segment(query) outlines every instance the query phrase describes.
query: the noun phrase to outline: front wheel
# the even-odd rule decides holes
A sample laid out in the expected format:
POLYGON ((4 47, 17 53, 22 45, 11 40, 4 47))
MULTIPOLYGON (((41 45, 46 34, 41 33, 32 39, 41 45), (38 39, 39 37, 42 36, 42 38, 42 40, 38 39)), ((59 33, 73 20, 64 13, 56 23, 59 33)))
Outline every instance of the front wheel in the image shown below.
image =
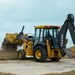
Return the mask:
POLYGON ((33 56, 34 54, 34 60, 38 62, 42 62, 46 61, 47 57, 47 54, 45 48, 42 46, 37 46, 36 48, 35 46, 34 52, 33 56))
POLYGON ((23 49, 20 49, 18 52, 18 59, 23 60, 25 59, 25 53, 23 49))

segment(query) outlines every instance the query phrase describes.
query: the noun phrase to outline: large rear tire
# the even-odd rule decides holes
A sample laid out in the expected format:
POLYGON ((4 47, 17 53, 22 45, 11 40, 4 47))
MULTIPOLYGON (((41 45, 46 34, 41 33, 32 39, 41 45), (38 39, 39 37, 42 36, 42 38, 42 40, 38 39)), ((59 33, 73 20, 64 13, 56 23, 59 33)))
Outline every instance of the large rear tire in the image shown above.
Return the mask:
POLYGON ((34 55, 34 60, 37 62, 42 62, 46 61, 47 57, 46 49, 42 46, 37 46, 36 48, 35 46, 33 57, 34 55))
POLYGON ((20 49, 18 52, 18 59, 23 60, 25 59, 25 53, 23 49, 20 49))

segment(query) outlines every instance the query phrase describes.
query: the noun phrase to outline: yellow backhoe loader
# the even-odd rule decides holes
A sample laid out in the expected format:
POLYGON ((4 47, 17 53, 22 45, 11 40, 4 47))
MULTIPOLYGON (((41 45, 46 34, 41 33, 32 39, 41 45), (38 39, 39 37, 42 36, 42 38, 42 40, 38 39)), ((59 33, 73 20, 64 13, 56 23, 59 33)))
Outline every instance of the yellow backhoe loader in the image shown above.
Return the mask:
MULTIPOLYGON (((35 32, 34 36, 28 36, 24 37, 23 34, 23 32, 20 32, 16 39, 19 39, 17 40, 21 39, 23 42, 24 40, 23 45, 23 49, 20 49, 18 52, 18 58, 22 60, 25 59, 26 56, 33 56, 35 61, 44 61, 48 58, 52 60, 53 61, 58 61, 61 57, 61 53, 59 47, 58 49, 58 44, 56 43, 57 41, 57 37, 56 39, 58 32, 58 30, 61 28, 58 26, 51 26, 47 25, 49 26, 34 26, 35 30, 35 32), (50 37, 48 36, 50 32, 51 36, 50 37)), ((24 25, 23 28, 21 29, 24 29, 24 25)))
POLYGON ((61 58, 62 57, 66 55, 68 55, 69 58, 73 58, 75 57, 75 53, 71 50, 70 49, 66 49, 66 42, 67 44, 66 33, 69 28, 69 32, 70 31, 73 42, 75 45, 75 37, 74 33, 75 35, 74 20, 74 16, 72 14, 68 14, 68 16, 63 25, 61 28, 61 30, 59 26, 46 25, 44 26, 42 25, 38 26, 34 26, 35 30, 34 36, 28 36, 24 37, 23 34, 24 25, 22 29, 22 30, 16 38, 16 40, 20 40, 20 38, 23 42, 23 49, 19 49, 18 52, 18 58, 22 60, 25 59, 26 56, 33 56, 35 61, 40 62, 46 61, 46 59, 51 59, 51 61, 59 61, 61 58))

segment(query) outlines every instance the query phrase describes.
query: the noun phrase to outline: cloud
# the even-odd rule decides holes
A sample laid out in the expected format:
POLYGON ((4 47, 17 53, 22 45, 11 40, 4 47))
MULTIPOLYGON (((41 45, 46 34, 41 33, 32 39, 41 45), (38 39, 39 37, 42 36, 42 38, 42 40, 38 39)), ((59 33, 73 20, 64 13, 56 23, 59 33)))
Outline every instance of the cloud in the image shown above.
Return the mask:
POLYGON ((38 0, 37 1, 33 0, 10 0, 12 1, 8 0, 7 1, 3 0, 4 1, 0 0, 2 1, 2 8, 3 6, 2 10, 1 19, 6 21, 10 21, 23 22, 41 22, 45 21, 43 22, 56 21, 61 21, 65 18, 65 14, 66 16, 67 14, 72 12, 75 13, 74 8, 73 10, 74 5, 73 7, 75 1, 73 0, 68 0, 70 1, 66 0, 67 1, 63 0, 64 1, 60 0, 55 0, 57 1, 53 0, 40 0, 42 1, 38 0))
POLYGON ((53 25, 51 24, 56 25, 60 25, 60 26, 64 23, 64 19, 65 20, 68 13, 73 13, 75 16, 75 12, 74 8, 75 4, 75 0, 0 0, 0 27, 1 25, 0 30, 1 34, 2 33, 0 38, 5 38, 4 37, 4 35, 7 31, 7 33, 13 33, 18 32, 20 31, 22 26, 25 25, 25 31, 23 32, 28 33, 30 33, 28 32, 34 33, 34 27, 32 26, 39 25, 47 24, 51 25, 49 24, 53 25), (3 37, 2 36, 3 33, 3 37))

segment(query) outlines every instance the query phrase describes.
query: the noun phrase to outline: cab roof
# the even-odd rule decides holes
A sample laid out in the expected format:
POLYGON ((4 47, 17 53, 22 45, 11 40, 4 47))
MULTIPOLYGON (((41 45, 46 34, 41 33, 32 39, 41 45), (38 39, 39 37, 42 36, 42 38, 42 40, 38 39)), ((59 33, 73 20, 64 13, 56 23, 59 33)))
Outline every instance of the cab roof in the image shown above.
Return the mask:
POLYGON ((37 26, 33 26, 36 28, 42 28, 40 29, 45 28, 50 28, 48 29, 53 28, 57 29, 55 28, 60 29, 60 26, 56 26, 48 25, 39 25, 37 26))

